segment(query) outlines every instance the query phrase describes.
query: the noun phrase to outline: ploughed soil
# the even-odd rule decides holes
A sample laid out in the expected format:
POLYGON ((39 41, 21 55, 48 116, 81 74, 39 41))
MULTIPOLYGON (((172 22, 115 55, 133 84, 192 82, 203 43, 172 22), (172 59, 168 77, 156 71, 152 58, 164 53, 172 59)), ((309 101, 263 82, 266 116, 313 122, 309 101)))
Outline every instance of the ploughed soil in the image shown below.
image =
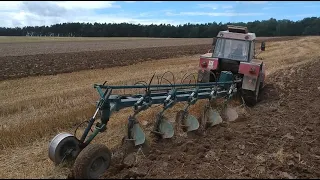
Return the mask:
MULTIPOLYGON (((134 64, 142 61, 162 59, 180 57, 186 55, 202 54, 207 52, 211 48, 212 39, 208 38, 198 38, 191 39, 159 40, 154 40, 150 39, 144 40, 110 41, 94 42, 60 42, 20 43, 0 43, 0 81, 8 79, 13 79, 30 76, 51 75, 62 73, 67 73, 84 70, 93 69, 100 69, 134 64)), ((258 42, 263 41, 267 42, 294 39, 295 37, 264 37, 258 38, 258 42)))
POLYGON ((245 108, 239 119, 233 122, 226 122, 208 129, 205 134, 189 133, 188 137, 176 136, 168 140, 161 140, 149 146, 149 151, 137 152, 135 156, 137 160, 132 164, 122 164, 118 150, 113 149, 114 153, 112 164, 104 178, 320 178, 320 130, 320 83, 319 78, 320 60, 298 67, 294 67, 279 71, 267 77, 266 85, 261 95, 261 101, 253 108, 245 108))
POLYGON ((189 55, 205 53, 210 49, 210 45, 205 44, 203 45, 194 45, 180 46, 149 48, 127 49, 123 49, 99 51, 87 51, 75 53, 43 54, 19 56, 14 56, 0 57, 0 62, 2 66, 0 70, 0 80, 19 78, 28 76, 49 75, 53 75, 61 73, 68 73, 82 70, 110 68, 110 67, 130 65, 149 60, 153 60, 180 57, 184 55, 189 55))

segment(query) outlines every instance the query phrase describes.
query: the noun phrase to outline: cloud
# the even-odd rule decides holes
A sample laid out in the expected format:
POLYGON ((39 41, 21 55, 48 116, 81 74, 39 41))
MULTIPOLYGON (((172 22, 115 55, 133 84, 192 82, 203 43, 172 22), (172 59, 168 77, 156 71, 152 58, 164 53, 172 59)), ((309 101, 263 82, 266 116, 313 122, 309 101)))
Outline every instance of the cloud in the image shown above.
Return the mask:
POLYGON ((308 17, 312 17, 316 15, 313 14, 299 14, 295 15, 285 16, 287 18, 300 17, 304 17, 302 18, 308 17))
POLYGON ((222 5, 211 3, 208 3, 204 4, 198 4, 197 7, 200 8, 206 8, 214 10, 216 10, 220 8, 225 9, 231 9, 234 7, 231 5, 222 5))
MULTIPOLYGON (((290 5, 301 5, 301 4, 305 4, 308 3, 308 2, 286 2, 287 4, 290 4, 290 5)), ((310 3, 310 2, 309 2, 310 3)))
POLYGON ((130 3, 135 3, 137 1, 125 1, 123 2, 130 3))
POLYGON ((264 15, 264 13, 241 13, 225 12, 219 13, 203 12, 185 12, 175 13, 167 12, 166 15, 169 16, 220 16, 224 17, 241 16, 255 16, 264 15))
POLYGON ((154 17, 158 17, 156 16, 160 17, 164 15, 163 14, 172 12, 174 10, 169 10, 169 9, 167 10, 151 11, 139 13, 138 17, 149 17, 147 18, 154 17))
POLYGON ((225 5, 227 6, 222 6, 222 9, 232 9, 234 7, 230 5, 225 5))
POLYGON ((0 1, 0 10, 1 12, 6 11, 13 11, 18 10, 21 2, 17 1, 0 1))
POLYGON ((235 1, 238 3, 251 4, 265 4, 269 2, 267 1, 235 1))
POLYGON ((200 8, 207 8, 215 10, 220 6, 216 4, 198 4, 197 7, 200 8))
POLYGON ((96 22, 105 23, 120 23, 125 22, 139 24, 159 24, 168 23, 176 25, 186 23, 185 21, 179 21, 167 19, 160 16, 160 18, 152 18, 152 13, 138 14, 131 14, 124 11, 120 10, 115 13, 108 12, 107 9, 118 8, 122 8, 114 1, 12 1, 0 1, 0 27, 14 27, 51 25, 59 23, 72 22, 87 22, 92 23, 96 22))
MULTIPOLYGON (((55 4, 56 4, 61 7, 68 9, 77 9, 79 10, 88 9, 92 10, 97 9, 102 9, 106 8, 119 7, 119 5, 114 5, 115 3, 115 1, 50 1, 55 4)), ((36 3, 41 3, 37 1, 36 1, 36 3)))
POLYGON ((35 15, 49 17, 47 16, 56 17, 60 17, 66 15, 66 14, 68 10, 64 7, 54 3, 45 1, 41 3, 34 2, 30 1, 23 1, 21 4, 22 9, 27 13, 23 14, 29 16, 35 15))
POLYGON ((264 7, 261 9, 266 10, 273 9, 284 8, 279 6, 279 7, 274 6, 270 6, 268 7, 264 7))

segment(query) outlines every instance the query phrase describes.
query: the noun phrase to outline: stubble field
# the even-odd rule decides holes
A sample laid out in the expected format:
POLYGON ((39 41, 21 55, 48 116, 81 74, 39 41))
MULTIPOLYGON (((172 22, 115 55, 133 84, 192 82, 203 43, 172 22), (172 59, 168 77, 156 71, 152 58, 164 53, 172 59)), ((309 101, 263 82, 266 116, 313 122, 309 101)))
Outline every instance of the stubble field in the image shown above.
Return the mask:
MULTIPOLYGON (((139 80, 148 80, 154 72, 160 74, 171 70, 179 79, 187 72, 196 72, 199 55, 209 50, 212 39, 200 40, 195 39, 191 40, 162 40, 153 42, 144 39, 139 42, 130 42, 127 49, 101 49, 93 51, 85 43, 100 44, 99 48, 111 47, 110 42, 92 42, 84 41, 64 46, 62 42, 21 42, 11 43, 12 49, 5 41, 0 46, 1 51, 0 112, 0 178, 66 178, 70 171, 65 167, 55 167, 47 155, 48 143, 55 134, 62 131, 73 132, 75 125, 90 117, 94 113, 95 103, 98 97, 92 86, 93 83, 101 83, 106 80, 112 84, 132 84, 139 80), (86 52, 61 52, 55 49, 79 49, 83 45, 88 47, 86 52), (54 75, 20 78, 29 75, 46 75, 50 69, 54 75), (29 52, 47 52, 45 46, 50 54, 33 54, 29 52), (2 52, 7 52, 4 57, 2 52), (106 69, 96 69, 98 67, 106 69)), ((241 108, 242 119, 231 123, 224 123, 208 130, 207 134, 203 136, 191 134, 187 137, 176 137, 170 140, 152 144, 150 154, 138 155, 138 160, 134 167, 124 167, 115 155, 111 167, 105 175, 106 178, 128 178, 132 177, 147 178, 310 178, 320 178, 320 151, 319 147, 320 107, 320 84, 318 71, 320 54, 320 37, 286 38, 268 40, 266 51, 260 54, 267 67, 267 85, 262 94, 262 101, 253 108, 241 108)), ((113 115, 109 122, 107 132, 99 135, 93 142, 106 144, 116 155, 122 138, 125 134, 125 122, 132 109, 125 109, 113 115)), ((148 122, 145 129, 153 124, 155 114, 160 108, 153 108, 139 115, 139 120, 148 122)), ((191 113, 198 114, 202 104, 200 102, 191 109, 191 113)), ((168 112, 173 115, 182 105, 178 105, 168 112)), ((115 39, 120 44, 125 40, 115 39)))

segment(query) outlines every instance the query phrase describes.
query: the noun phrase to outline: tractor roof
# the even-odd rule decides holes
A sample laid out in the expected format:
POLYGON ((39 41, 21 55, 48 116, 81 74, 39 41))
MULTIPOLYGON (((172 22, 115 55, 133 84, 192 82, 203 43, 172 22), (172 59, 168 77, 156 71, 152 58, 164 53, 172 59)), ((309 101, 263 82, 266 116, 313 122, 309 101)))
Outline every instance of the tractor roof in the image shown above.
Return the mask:
POLYGON ((224 31, 220 31, 217 36, 217 37, 221 37, 231 39, 247 40, 251 41, 256 39, 256 37, 255 33, 249 33, 247 27, 240 26, 236 26, 228 25, 228 30, 224 31))

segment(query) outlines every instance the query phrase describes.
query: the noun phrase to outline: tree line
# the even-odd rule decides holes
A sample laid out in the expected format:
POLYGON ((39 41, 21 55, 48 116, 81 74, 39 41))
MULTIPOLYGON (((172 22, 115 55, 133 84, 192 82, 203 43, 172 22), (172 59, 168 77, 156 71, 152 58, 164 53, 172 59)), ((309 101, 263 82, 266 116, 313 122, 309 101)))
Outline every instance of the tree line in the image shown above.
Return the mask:
POLYGON ((47 26, 29 26, 21 28, 20 27, 12 28, 0 27, 0 36, 46 36, 77 37, 150 37, 173 38, 208 38, 215 37, 219 31, 227 29, 227 25, 233 24, 231 25, 247 26, 250 32, 254 32, 258 36, 270 37, 271 36, 292 36, 315 35, 320 35, 320 17, 310 17, 297 21, 285 20, 277 20, 273 18, 268 20, 248 22, 246 23, 242 22, 234 23, 216 23, 194 24, 188 23, 183 25, 173 26, 175 25, 166 24, 154 25, 156 24, 147 25, 124 23, 64 23, 47 26))

